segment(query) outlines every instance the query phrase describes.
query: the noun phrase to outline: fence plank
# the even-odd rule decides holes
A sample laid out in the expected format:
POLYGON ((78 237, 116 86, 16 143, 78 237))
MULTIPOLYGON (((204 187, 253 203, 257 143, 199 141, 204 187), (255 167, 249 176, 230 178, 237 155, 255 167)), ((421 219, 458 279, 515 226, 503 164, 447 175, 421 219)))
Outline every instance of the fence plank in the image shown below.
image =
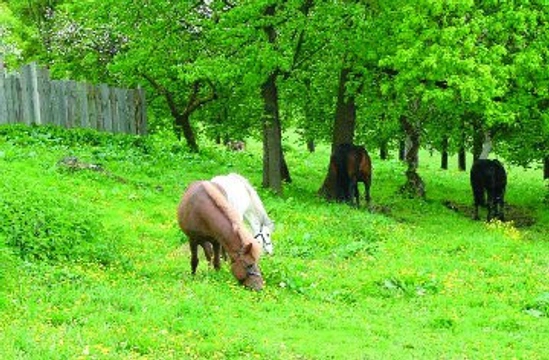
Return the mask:
POLYGON ((87 100, 88 116, 88 123, 90 128, 94 129, 98 129, 98 115, 97 100, 96 102, 97 97, 96 95, 97 91, 95 86, 91 84, 86 84, 86 88, 87 92, 86 96, 87 100))
POLYGON ((88 128, 89 126, 89 116, 88 112, 86 91, 87 87, 86 83, 80 82, 76 84, 76 103, 77 117, 75 121, 77 127, 88 128))
POLYGON ((39 73, 37 64, 38 63, 34 62, 29 65, 30 67, 31 94, 32 104, 32 111, 33 123, 40 125, 42 124, 41 114, 40 107, 40 98, 38 84, 38 73, 39 73))
POLYGON ((53 124, 60 126, 66 126, 66 103, 62 81, 54 80, 51 82, 52 88, 52 108, 53 124))
POLYGON ((140 134, 137 130, 136 119, 136 114, 134 113, 135 99, 135 91, 127 91, 125 101, 126 101, 125 106, 126 119, 128 119, 127 126, 127 131, 133 134, 140 134))
POLYGON ((38 100, 37 99, 38 106, 38 110, 40 113, 40 124, 49 124, 53 121, 52 117, 51 94, 51 86, 48 69, 36 67, 36 85, 38 100))
POLYGON ((8 78, 9 87, 8 94, 10 94, 10 99, 8 100, 8 104, 10 107, 11 112, 10 119, 14 119, 9 122, 16 123, 23 123, 22 97, 22 90, 20 78, 14 75, 10 75, 8 78))
POLYGON ((66 81, 63 83, 64 87, 64 93, 66 101, 66 128, 72 128, 77 127, 76 124, 77 111, 76 108, 76 96, 75 92, 76 86, 76 82, 72 81, 66 81))
POLYGON ((135 91, 136 95, 136 100, 134 103, 135 119, 137 126, 137 132, 135 133, 142 135, 146 135, 148 130, 147 129, 146 107, 145 94, 144 90, 140 87, 135 91))
POLYGON ((7 124, 8 122, 8 114, 6 94, 6 82, 5 78, 6 76, 6 72, 2 63, 0 61, 0 125, 3 124, 7 124))
POLYGON ((22 68, 20 80, 21 90, 21 97, 22 105, 21 103, 22 115, 22 119, 24 123, 29 125, 34 123, 34 113, 32 97, 33 90, 32 89, 32 78, 31 69, 30 65, 26 65, 22 68))

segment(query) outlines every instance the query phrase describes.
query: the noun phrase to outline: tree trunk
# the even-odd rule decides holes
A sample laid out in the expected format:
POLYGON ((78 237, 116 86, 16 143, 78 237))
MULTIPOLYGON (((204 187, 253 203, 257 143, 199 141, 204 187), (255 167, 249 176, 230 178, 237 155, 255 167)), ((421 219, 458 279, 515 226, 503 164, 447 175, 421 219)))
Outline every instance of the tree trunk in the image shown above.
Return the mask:
POLYGON ((458 151, 458 169, 461 171, 466 171, 466 154, 465 147, 461 145, 458 151))
POLYGON ((472 149, 473 155, 473 162, 477 160, 480 156, 482 151, 482 147, 484 142, 484 133, 480 124, 478 121, 473 121, 473 151, 472 149))
POLYGON ((466 171, 466 139, 465 124, 466 123, 462 122, 461 127, 461 133, 459 141, 460 141, 458 151, 458 167, 459 171, 466 171))
MULTIPOLYGON (((412 148, 417 145, 415 143, 416 140, 412 138, 416 135, 411 135, 410 133, 406 133, 405 144, 405 148, 404 159, 409 165, 410 161, 413 161, 415 165, 416 170, 419 164, 419 145, 417 150, 412 148), (414 156, 413 160, 409 157, 414 156)), ((418 134, 417 139, 419 142, 419 136, 418 134)))
POLYGON ((315 144, 314 140, 310 139, 308 140, 307 141, 307 147, 308 151, 312 153, 315 152, 315 144))
POLYGON ((185 113, 177 115, 175 119, 176 127, 175 129, 178 139, 181 140, 181 135, 183 135, 189 147, 191 152, 198 152, 199 150, 198 144, 197 144, 195 135, 190 123, 190 114, 185 112, 185 113))
MULTIPOLYGON (((291 182, 289 171, 283 155, 281 141, 281 127, 278 100, 278 92, 276 82, 279 73, 278 69, 274 69, 268 76, 267 80, 261 85, 261 94, 264 102, 263 123, 263 186, 271 189, 278 194, 282 194, 282 179, 291 182)), ((269 43, 274 44, 276 41, 277 34, 272 24, 263 27, 264 31, 268 38, 269 43)), ((276 11, 276 5, 273 4, 266 7, 264 11, 264 15, 270 17, 274 16, 276 11)))
POLYGON ((548 156, 544 158, 544 180, 545 180, 549 179, 549 156, 548 156))
POLYGON ((282 166, 282 161, 281 132, 276 81, 277 74, 273 72, 262 86, 261 92, 264 104, 263 125, 263 186, 270 188, 279 194, 282 192, 282 176, 281 172, 282 166))
POLYGON ((406 146, 405 141, 401 139, 400 141, 399 139, 399 159, 400 161, 404 161, 405 160, 406 146))
POLYGON ((481 152, 479 156, 479 159, 488 159, 490 153, 492 148, 492 141, 491 136, 489 132, 484 133, 484 139, 481 152))
POLYGON ((448 136, 444 136, 442 140, 441 147, 441 169, 447 170, 448 168, 448 151, 449 141, 448 136))
POLYGON ((339 145, 345 143, 353 144, 356 121, 356 113, 355 94, 347 94, 347 85, 350 79, 351 69, 345 66, 340 72, 336 109, 332 143, 332 151, 339 145))
POLYGON ((401 192, 407 196, 425 198, 425 186, 423 181, 417 172, 418 162, 418 156, 420 145, 420 131, 421 133, 420 125, 412 123, 407 117, 401 116, 400 121, 403 128, 409 141, 409 147, 408 147, 405 155, 405 159, 408 166, 406 173, 407 181, 401 188, 401 192))
MULTIPOLYGON (((349 81, 351 72, 350 68, 343 68, 340 73, 334 125, 333 132, 332 153, 338 145, 345 143, 353 144, 356 119, 356 113, 355 94, 347 94, 346 88, 349 81)), ((333 174, 330 170, 329 165, 327 174, 318 194, 326 199, 331 200, 335 198, 336 188, 335 190, 336 183, 333 174)))
POLYGON ((387 160, 389 156, 388 141, 386 140, 382 140, 380 144, 380 159, 383 160, 387 160))

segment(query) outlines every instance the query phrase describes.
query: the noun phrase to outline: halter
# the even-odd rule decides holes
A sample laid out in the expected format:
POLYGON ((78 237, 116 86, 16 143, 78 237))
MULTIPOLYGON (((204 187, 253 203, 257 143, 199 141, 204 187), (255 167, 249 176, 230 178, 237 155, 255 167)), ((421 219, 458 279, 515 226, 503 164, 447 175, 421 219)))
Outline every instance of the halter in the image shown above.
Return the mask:
POLYGON ((261 278, 261 273, 258 271, 254 270, 254 267, 258 267, 254 265, 256 264, 252 264, 247 266, 246 267, 246 274, 249 276, 260 276, 261 278))
POLYGON ((266 239, 263 233, 262 232, 263 225, 262 224, 260 230, 254 237, 254 239, 262 238, 261 239, 262 244, 271 245, 272 243, 266 239))

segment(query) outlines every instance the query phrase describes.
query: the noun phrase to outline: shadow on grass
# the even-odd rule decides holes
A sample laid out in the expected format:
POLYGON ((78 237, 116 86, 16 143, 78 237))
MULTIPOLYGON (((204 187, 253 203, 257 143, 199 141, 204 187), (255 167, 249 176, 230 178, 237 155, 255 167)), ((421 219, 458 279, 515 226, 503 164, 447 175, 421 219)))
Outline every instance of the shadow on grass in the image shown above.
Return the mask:
MULTIPOLYGON (((505 214, 505 218, 506 222, 510 221, 514 222, 515 227, 520 228, 529 227, 535 224, 536 220, 532 211, 528 208, 509 204, 505 204, 504 208, 505 214)), ((456 202, 449 200, 443 200, 442 204, 449 209, 466 217, 472 219, 473 215, 474 208, 472 205, 468 205, 456 202)), ((480 211, 480 217, 485 216, 485 212, 480 211)))

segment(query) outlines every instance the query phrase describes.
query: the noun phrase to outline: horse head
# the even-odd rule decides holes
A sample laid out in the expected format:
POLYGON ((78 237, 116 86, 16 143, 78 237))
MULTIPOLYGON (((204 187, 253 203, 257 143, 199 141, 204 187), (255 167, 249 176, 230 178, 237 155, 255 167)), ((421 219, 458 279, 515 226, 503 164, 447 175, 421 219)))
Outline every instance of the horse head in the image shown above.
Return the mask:
POLYGON ((239 281, 243 285, 253 290, 260 291, 263 287, 263 278, 259 267, 257 263, 259 259, 260 250, 258 246, 255 242, 251 242, 242 246, 242 248, 237 253, 231 265, 231 269, 233 274, 239 281))

